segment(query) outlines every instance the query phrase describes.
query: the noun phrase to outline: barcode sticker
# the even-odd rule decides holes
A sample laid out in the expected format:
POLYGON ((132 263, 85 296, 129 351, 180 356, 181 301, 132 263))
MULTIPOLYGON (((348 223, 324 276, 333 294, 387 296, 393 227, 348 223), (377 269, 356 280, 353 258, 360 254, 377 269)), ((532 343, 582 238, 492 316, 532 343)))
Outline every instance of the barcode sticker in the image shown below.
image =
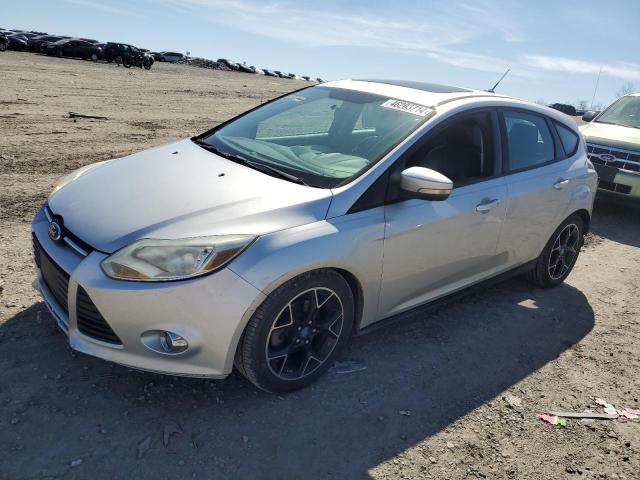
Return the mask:
POLYGON ((432 109, 428 107, 410 102, 400 100, 390 99, 383 103, 381 106, 386 108, 390 108, 402 111, 423 117, 430 113, 432 109))

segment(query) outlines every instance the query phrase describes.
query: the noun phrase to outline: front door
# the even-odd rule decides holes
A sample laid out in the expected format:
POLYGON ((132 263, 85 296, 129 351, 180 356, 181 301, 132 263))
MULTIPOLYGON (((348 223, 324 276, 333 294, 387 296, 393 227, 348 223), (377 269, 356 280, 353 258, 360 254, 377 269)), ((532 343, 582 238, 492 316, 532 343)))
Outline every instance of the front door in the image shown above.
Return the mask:
POLYGON ((504 268, 505 258, 497 253, 497 245, 506 212, 507 189, 505 180, 501 175, 496 113, 484 110, 449 120, 441 128, 429 133, 423 143, 400 165, 401 169, 416 165, 431 168, 448 176, 454 183, 454 189, 449 198, 443 201, 412 199, 397 201, 386 206, 382 288, 379 311, 381 317, 387 317, 466 286, 491 275, 504 268))

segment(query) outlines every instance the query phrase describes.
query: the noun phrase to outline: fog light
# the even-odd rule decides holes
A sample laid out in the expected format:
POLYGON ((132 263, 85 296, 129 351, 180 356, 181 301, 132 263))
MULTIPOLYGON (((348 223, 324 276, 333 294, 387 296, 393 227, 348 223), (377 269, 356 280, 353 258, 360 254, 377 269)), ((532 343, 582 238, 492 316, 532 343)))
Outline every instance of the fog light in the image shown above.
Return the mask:
POLYGON ((172 332, 166 331, 162 337, 162 344, 165 350, 170 353, 179 353, 185 351, 188 347, 188 343, 185 338, 177 334, 172 332))

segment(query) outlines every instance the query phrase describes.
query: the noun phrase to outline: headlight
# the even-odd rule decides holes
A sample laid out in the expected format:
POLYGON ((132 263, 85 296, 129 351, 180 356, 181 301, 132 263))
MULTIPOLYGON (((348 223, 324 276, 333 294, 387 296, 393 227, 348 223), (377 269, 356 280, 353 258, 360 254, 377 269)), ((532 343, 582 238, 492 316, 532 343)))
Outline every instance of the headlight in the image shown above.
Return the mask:
POLYGON ((165 281, 189 278, 199 276, 219 269, 229 262, 252 243, 256 237, 249 235, 223 235, 217 236, 197 237, 177 240, 145 239, 137 241, 113 254, 102 261, 101 266, 106 275, 115 279, 137 281, 165 281))
POLYGON ((105 161, 90 164, 85 166, 77 169, 62 178, 58 183, 52 192, 52 194, 56 192, 68 184, 72 182, 78 178, 89 170, 99 165, 111 161, 109 160, 105 161))

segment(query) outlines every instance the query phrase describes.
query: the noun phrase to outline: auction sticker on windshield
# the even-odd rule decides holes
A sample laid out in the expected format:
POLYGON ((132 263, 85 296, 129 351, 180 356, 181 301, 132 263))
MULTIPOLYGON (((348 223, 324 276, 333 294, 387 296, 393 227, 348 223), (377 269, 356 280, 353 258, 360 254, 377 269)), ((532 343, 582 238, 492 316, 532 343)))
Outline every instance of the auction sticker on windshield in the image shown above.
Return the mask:
POLYGON ((381 106, 386 108, 390 108, 402 111, 423 117, 432 111, 429 107, 428 107, 410 102, 400 100, 390 99, 383 103, 381 106))

